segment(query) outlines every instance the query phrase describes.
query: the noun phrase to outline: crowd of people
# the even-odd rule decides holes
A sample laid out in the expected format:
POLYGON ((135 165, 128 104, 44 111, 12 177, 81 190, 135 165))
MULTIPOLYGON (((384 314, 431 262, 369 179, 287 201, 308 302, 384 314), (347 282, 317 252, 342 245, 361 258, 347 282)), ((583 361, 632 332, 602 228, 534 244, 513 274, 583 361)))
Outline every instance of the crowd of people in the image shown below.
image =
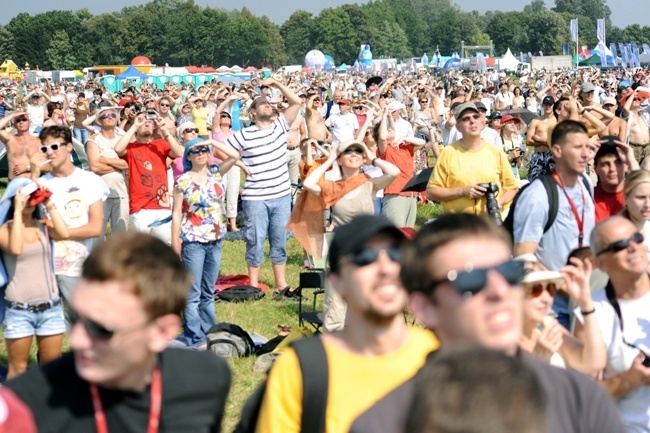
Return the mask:
POLYGON ((0 393, 11 413, 25 413, 23 431, 79 431, 96 430, 155 431, 219 431, 231 378, 226 364, 206 352, 206 334, 215 323, 214 296, 226 234, 242 232, 249 285, 258 287, 268 238, 275 299, 290 302, 304 296, 287 282, 287 243, 291 233, 304 249, 306 268, 317 258, 328 259, 321 343, 326 355, 325 399, 310 396, 301 375, 302 360, 298 346, 285 349, 270 371, 253 429, 257 432, 303 432, 305 405, 323 404, 321 431, 444 432, 650 432, 650 323, 645 316, 650 302, 650 157, 650 93, 647 70, 582 70, 521 76, 459 71, 368 74, 308 72, 252 78, 237 85, 218 82, 127 87, 117 95, 93 82, 6 85, 0 100, 0 139, 6 146, 10 182, 0 202, 0 281, 4 287, 3 331, 7 347, 10 379, 0 393), (440 202, 443 216, 428 222, 417 221, 418 207, 440 202), (26 371, 33 336, 37 338, 40 367, 26 371), (61 355, 63 335, 68 329, 72 353, 61 355), (408 326, 403 312, 408 310, 421 326, 408 326), (169 342, 196 350, 168 349, 169 342))

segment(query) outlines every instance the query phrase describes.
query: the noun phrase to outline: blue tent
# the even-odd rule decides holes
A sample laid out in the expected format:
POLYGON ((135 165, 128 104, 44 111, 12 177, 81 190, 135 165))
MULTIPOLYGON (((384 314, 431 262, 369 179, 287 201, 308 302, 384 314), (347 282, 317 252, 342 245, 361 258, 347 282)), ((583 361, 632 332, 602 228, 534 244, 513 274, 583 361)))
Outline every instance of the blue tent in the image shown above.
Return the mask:
POLYGON ((460 69, 460 58, 456 57, 451 57, 444 65, 444 69, 460 69))
POLYGON ((116 77, 119 80, 144 80, 148 78, 148 76, 137 69, 134 66, 130 65, 127 69, 116 77))

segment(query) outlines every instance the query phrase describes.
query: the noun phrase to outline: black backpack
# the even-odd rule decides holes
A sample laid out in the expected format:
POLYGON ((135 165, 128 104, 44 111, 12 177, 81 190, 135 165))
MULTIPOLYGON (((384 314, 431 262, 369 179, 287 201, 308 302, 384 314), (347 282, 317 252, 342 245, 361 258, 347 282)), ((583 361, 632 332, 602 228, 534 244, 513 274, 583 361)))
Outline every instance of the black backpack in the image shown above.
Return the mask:
POLYGON ((259 300, 265 296, 265 292, 258 288, 253 286, 247 285, 238 285, 219 291, 217 294, 218 299, 228 302, 243 302, 249 300, 259 300))
MULTIPOLYGON (((544 234, 550 229, 556 218, 558 213, 559 203, 557 184, 551 174, 543 174, 538 177, 545 189, 548 198, 549 208, 548 218, 543 231, 544 234)), ((502 225, 502 226, 510 235, 514 244, 514 218, 516 205, 519 198, 524 191, 538 179, 536 179, 521 188, 517 193, 512 202, 507 216, 502 225)), ((581 173, 580 177, 589 195, 593 199, 589 183, 585 175, 581 173)))
POLYGON ((254 353, 255 347, 254 343, 248 332, 247 332, 237 325, 223 322, 215 325, 206 333, 207 349, 219 356, 223 358, 237 358, 250 356, 254 353))
MULTIPOLYGON (((326 354, 320 337, 313 336, 292 342, 291 346, 295 351, 298 359, 302 378, 302 398, 301 433, 325 433, 325 420, 328 392, 328 368, 326 354)), ((254 433, 266 388, 266 381, 264 381, 247 400, 242 409, 240 419, 233 433, 254 433)))

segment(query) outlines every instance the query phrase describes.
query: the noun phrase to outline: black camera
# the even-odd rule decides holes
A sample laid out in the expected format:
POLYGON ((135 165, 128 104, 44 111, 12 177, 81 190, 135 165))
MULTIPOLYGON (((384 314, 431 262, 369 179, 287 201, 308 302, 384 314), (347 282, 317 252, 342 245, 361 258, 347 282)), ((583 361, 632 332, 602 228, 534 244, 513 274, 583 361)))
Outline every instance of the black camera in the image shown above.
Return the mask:
POLYGON ((498 225, 502 225, 502 220, 499 207, 495 194, 499 191, 499 186, 492 182, 487 183, 482 183, 478 185, 486 190, 485 194, 486 200, 486 206, 489 217, 498 225))
POLYGON ((650 356, 643 352, 641 352, 642 356, 643 356, 642 365, 644 365, 646 367, 650 367, 650 356))

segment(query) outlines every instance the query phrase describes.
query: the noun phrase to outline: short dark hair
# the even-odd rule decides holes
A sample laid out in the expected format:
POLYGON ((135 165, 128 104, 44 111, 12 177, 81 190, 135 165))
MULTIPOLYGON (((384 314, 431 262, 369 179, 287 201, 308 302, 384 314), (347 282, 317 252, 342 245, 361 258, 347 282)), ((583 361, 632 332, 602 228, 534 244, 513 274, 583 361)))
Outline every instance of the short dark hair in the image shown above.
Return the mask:
POLYGON ((113 235, 104 242, 97 245, 85 261, 82 270, 82 278, 91 281, 103 282, 116 281, 125 284, 127 289, 140 299, 150 318, 154 319, 168 314, 180 314, 184 307, 190 284, 190 276, 185 266, 173 249, 162 241, 150 235, 130 231, 113 235))
POLYGON ((587 134, 588 132, 586 127, 583 123, 573 120, 568 119, 560 122, 555 126, 551 135, 551 145, 559 144, 557 145, 562 145, 565 139, 568 134, 577 133, 582 133, 587 134))
POLYGON ((561 97, 557 99, 554 103, 553 108, 553 112, 556 117, 557 117, 557 112, 559 111, 560 107, 564 101, 569 101, 570 99, 566 96, 561 96, 561 97))
POLYGON ((39 134, 39 138, 42 142, 47 138, 54 138, 63 139, 66 144, 72 143, 72 134, 70 128, 64 126, 58 125, 44 127, 39 134))
POLYGON ((510 248, 512 241, 507 232, 486 218, 475 215, 463 213, 443 215, 432 222, 424 225, 413 240, 405 246, 402 254, 400 275, 402 283, 409 293, 420 292, 427 293, 430 289, 431 273, 428 268, 430 256, 437 250, 453 241, 464 238, 490 238, 502 241, 510 248))
POLYGON ((546 412, 548 397, 537 374, 519 357, 510 356, 484 347, 456 347, 430 356, 416 377, 414 398, 407 420, 406 432, 413 433, 435 432, 440 433, 496 432, 540 433, 546 431, 546 412))
MULTIPOLYGON (((600 159, 603 157, 611 155, 615 156, 618 161, 620 158, 616 146, 609 144, 607 141, 603 141, 594 158, 594 166, 597 166, 600 159)), ((605 140, 609 138, 613 139, 618 140, 618 137, 614 136, 607 136, 602 138, 605 140)))

